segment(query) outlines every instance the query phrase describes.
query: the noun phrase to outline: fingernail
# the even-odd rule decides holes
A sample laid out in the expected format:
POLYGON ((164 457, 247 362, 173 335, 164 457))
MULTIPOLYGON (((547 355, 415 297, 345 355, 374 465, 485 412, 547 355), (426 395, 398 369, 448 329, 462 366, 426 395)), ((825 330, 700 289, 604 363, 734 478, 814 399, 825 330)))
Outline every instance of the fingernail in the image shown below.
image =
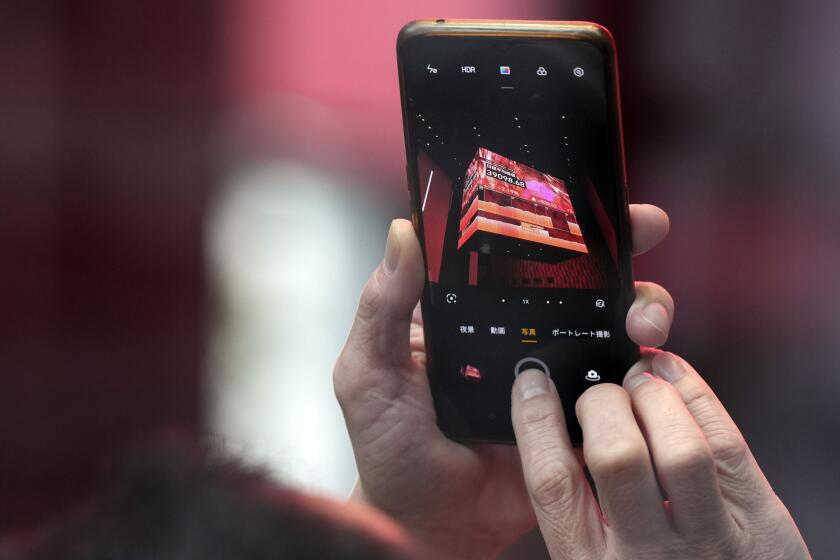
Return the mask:
POLYGON ((384 263, 385 269, 390 273, 394 272, 399 261, 400 249, 401 249, 398 237, 396 231, 395 222, 392 220, 389 230, 387 239, 384 263))
POLYGON ((664 305, 657 301, 655 301, 646 305, 641 312, 642 319, 663 334, 667 335, 667 331, 669 326, 669 318, 667 310, 664 305))
POLYGON ((672 383, 682 378, 685 374, 682 364, 670 353, 664 353, 657 356, 652 362, 653 368, 653 373, 667 381, 672 383))
POLYGON ((636 388, 642 384, 650 380, 652 377, 649 373, 645 372, 639 372, 641 373, 636 373, 626 378, 623 384, 626 392, 630 393, 636 388))
POLYGON ((549 390, 549 380, 547 375, 542 371, 535 369, 524 370, 517 378, 516 383, 517 391, 520 401, 526 401, 537 396, 548 394, 549 390))

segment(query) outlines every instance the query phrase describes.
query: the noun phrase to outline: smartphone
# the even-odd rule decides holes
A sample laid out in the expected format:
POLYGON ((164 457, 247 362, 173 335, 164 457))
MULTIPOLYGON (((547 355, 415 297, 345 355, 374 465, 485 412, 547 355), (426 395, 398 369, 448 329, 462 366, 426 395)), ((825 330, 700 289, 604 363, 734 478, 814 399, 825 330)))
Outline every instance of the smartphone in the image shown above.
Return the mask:
POLYGON ((438 19, 408 23, 398 35, 397 51, 412 217, 425 258, 426 280, 422 301, 428 372, 439 427, 451 439, 467 442, 515 442, 510 413, 512 384, 519 373, 532 367, 541 370, 553 380, 563 401, 572 441, 581 444, 581 432, 574 413, 575 400, 594 383, 619 383, 640 352, 626 335, 625 318, 633 297, 630 231, 614 41, 606 28, 587 22, 473 21, 438 19))

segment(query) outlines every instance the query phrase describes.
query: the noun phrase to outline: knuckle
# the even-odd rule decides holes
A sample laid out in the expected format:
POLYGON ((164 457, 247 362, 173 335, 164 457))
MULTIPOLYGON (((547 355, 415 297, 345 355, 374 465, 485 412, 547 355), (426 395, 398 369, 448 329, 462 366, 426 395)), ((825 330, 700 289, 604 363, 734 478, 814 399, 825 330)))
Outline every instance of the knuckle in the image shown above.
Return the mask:
POLYGON ((561 410, 551 402, 548 401, 544 398, 536 397, 531 400, 528 406, 523 407, 519 414, 521 425, 530 433, 550 430, 560 422, 560 418, 561 410))
POLYGON ((333 369, 333 390, 340 407, 344 410, 354 407, 369 394, 372 388, 372 373, 376 373, 374 368, 369 368, 358 359, 353 357, 358 354, 344 350, 337 360, 333 369))
MULTIPOLYGON (((333 374, 333 389, 352 440, 356 440, 360 437, 373 431, 381 431, 380 420, 387 411, 393 410, 400 397, 400 387, 396 384, 381 383, 382 377, 393 377, 394 372, 377 369, 367 369, 352 365, 347 357, 340 357, 336 364, 333 374)), ((403 420, 400 416, 385 423, 390 425, 403 420)))
POLYGON ((545 510, 554 510, 564 508, 572 501, 576 487, 575 467, 556 457, 535 463, 528 481, 532 499, 537 506, 545 510))
POLYGON ((697 419, 701 422, 708 419, 714 418, 718 413, 717 399, 710 390, 701 385, 693 384, 686 384, 683 390, 684 396, 683 396, 686 406, 697 419))
POLYGON ((712 455, 719 468, 730 474, 736 474, 747 466, 750 455, 749 447, 741 434, 730 426, 715 395, 709 390, 701 386, 688 388, 685 397, 686 406, 702 427, 712 455))
POLYGON ((655 379, 651 382, 644 383, 634 390, 632 397, 640 407, 662 402, 671 397, 671 395, 675 390, 670 384, 655 379))
POLYGON ((337 360, 333 369, 333 387, 336 398, 339 404, 342 408, 352 401, 355 395, 358 391, 357 385, 354 381, 354 377, 345 357, 343 352, 337 360))
POLYGON ((698 438, 686 438, 666 446, 667 450, 657 463, 658 469, 667 472, 670 476, 692 475, 706 471, 711 472, 714 467, 713 458, 707 444, 698 438))
POLYGON ((357 312, 357 317, 364 320, 369 320, 375 318, 379 313, 383 305, 383 294, 380 283, 379 276, 379 268, 370 277, 368 281, 365 285, 361 294, 357 312))
POLYGON ((719 467, 723 469, 729 474, 736 474, 743 471, 747 464, 750 454, 748 446, 742 436, 729 429, 723 428, 724 429, 711 430, 707 432, 707 438, 713 456, 719 467))
POLYGON ((625 435, 617 434, 598 440, 586 449, 586 463, 594 477, 609 479, 620 477, 626 474, 636 474, 646 467, 648 460, 648 448, 642 439, 629 437, 625 435))

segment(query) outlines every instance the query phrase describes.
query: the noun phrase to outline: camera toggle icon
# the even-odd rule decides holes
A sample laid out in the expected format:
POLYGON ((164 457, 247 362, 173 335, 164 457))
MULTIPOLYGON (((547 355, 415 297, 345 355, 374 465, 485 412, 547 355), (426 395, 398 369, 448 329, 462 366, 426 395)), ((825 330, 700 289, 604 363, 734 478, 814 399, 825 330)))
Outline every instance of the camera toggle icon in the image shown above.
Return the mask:
POLYGON ((586 373, 585 378, 586 380, 592 382, 600 381, 601 377, 596 370, 591 369, 586 373))

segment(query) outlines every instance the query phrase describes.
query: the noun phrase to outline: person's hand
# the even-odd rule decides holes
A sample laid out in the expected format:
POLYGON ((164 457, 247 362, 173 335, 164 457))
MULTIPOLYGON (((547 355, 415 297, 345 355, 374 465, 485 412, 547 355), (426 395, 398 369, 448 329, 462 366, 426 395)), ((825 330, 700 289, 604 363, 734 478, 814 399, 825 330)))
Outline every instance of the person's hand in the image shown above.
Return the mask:
POLYGON ((526 483, 551 559, 597 560, 610 559, 794 560, 811 558, 793 519, 767 482, 737 427, 707 384, 689 364, 670 353, 646 349, 641 360, 627 374, 622 385, 602 384, 589 388, 576 402, 576 413, 583 430, 585 461, 597 491, 596 501, 571 446, 555 385, 539 370, 523 372, 514 383, 512 415, 526 483))
MULTIPOLYGON (((346 420, 360 477, 352 498, 373 504, 403 524, 440 557, 491 558, 537 523, 523 482, 521 466, 515 447, 486 445, 462 445, 446 438, 438 428, 426 372, 422 322, 417 304, 422 291, 425 274, 421 251, 411 222, 396 219, 390 227, 385 257, 364 288, 354 324, 334 370, 334 388, 346 420)), ((636 283, 636 299, 628 314, 626 325, 630 337, 642 346, 659 346, 666 341, 673 314, 673 300, 663 288, 651 283, 636 283)), ((669 224, 666 213, 650 205, 631 205, 630 211, 634 251, 637 255, 650 249, 666 236, 669 224)))

